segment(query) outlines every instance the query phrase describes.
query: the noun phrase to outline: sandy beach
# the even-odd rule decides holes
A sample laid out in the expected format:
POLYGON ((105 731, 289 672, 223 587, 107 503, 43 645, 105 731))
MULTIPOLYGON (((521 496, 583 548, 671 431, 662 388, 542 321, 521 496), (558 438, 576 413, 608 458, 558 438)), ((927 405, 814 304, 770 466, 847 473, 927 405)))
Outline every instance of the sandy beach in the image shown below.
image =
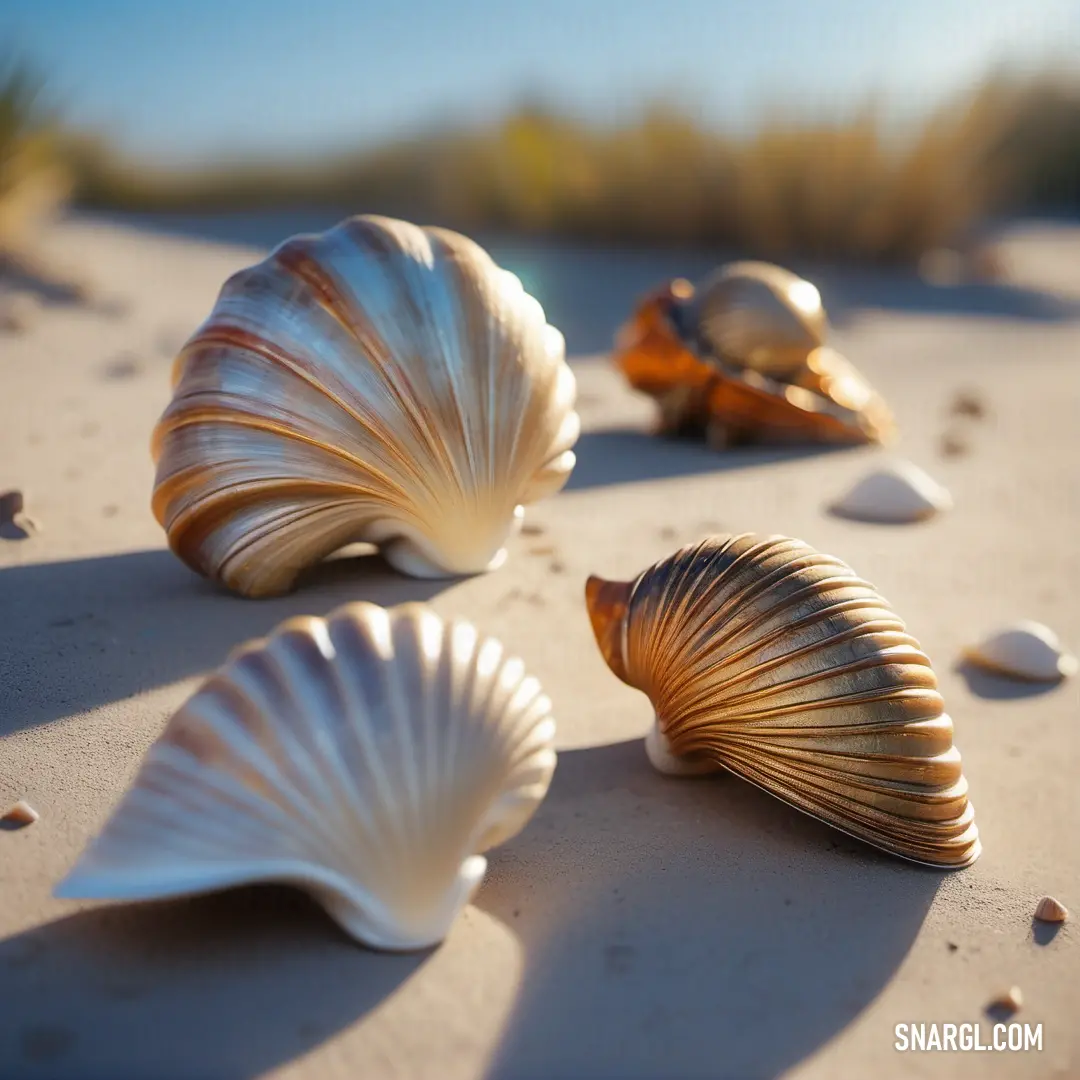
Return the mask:
POLYGON ((1079 681, 1029 686, 972 671, 959 662, 962 648, 1005 621, 1036 618, 1080 650, 1080 471, 1080 229, 1046 225, 1015 230, 1004 240, 1009 282, 941 288, 855 271, 820 282, 839 347, 893 404, 903 436, 894 452, 925 468, 952 491, 956 509, 923 525, 885 527, 841 520, 826 506, 886 451, 713 453, 651 437, 652 403, 628 390, 600 352, 641 288, 673 272, 677 257, 612 256, 593 293, 552 285, 544 303, 573 353, 583 427, 576 470, 564 493, 531 509, 505 568, 483 577, 444 583, 403 579, 370 553, 328 562, 288 598, 254 602, 231 597, 188 571, 170 552, 150 510, 150 431, 168 399, 172 355, 209 311, 225 277, 260 257, 259 250, 83 220, 60 225, 48 240, 57 257, 86 271, 101 293, 92 305, 47 305, 24 333, 0 335, 0 490, 20 489, 41 531, 25 539, 0 539, 0 805, 26 798, 42 815, 33 826, 0 834, 0 1077, 96 1080, 263 1077, 555 1080, 621 1078, 1073 1077, 1080 1073, 1080 799, 1079 681), (488 877, 442 948, 413 956, 380 955, 354 946, 313 902, 287 889, 263 888, 155 905, 113 906, 51 899, 51 890, 108 815, 168 717, 231 648, 297 613, 319 614, 353 600, 427 600, 442 614, 464 614, 523 658, 555 703, 560 759, 549 795, 524 833, 490 855, 488 877), (881 855, 734 778, 667 779, 649 766, 640 740, 652 719, 647 699, 614 679, 595 648, 582 597, 588 573, 627 579, 677 547, 711 532, 788 533, 843 559, 882 590, 934 661, 970 785, 985 854, 971 870, 943 874, 881 855), (1024 992, 1017 1021, 1043 1025, 1041 1053, 902 1053, 893 1048, 897 1023, 978 1023, 989 1037, 988 1001, 1014 984, 1024 992), (1075 912, 1059 930, 1032 923, 1036 902, 1051 893, 1075 912), (983 403, 982 416, 954 416, 953 401, 966 392, 983 403))

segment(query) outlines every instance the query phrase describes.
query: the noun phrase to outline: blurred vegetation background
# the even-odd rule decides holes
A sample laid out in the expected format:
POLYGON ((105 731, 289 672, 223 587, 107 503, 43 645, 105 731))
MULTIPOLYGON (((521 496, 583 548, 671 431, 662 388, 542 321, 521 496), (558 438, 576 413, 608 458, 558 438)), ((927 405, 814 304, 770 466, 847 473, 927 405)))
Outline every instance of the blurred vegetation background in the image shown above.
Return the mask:
POLYGON ((791 256, 890 263, 914 262, 928 251, 965 245, 989 217, 1080 212, 1080 79, 1060 73, 1020 77, 998 72, 906 131, 886 122, 884 109, 874 102, 844 121, 814 122, 780 110, 763 118, 752 134, 736 136, 701 127, 677 108, 659 103, 628 125, 603 127, 575 121, 537 105, 526 105, 489 127, 450 130, 298 165, 260 160, 193 170, 164 169, 121 157, 106 138, 66 130, 61 117, 41 105, 39 87, 26 66, 0 66, 0 246, 18 241, 30 223, 69 200, 77 207, 115 211, 226 211, 325 206, 410 217, 461 228, 600 243, 722 248, 779 260, 791 256))

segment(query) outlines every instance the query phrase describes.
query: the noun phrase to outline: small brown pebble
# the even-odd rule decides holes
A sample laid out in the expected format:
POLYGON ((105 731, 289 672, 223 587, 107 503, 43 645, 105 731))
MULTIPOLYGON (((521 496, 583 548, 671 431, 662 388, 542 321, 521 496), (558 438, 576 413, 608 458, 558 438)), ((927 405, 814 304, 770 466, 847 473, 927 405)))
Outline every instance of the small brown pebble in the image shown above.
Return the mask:
POLYGON ((537 523, 524 523, 521 528, 522 535, 527 536, 539 536, 544 534, 545 530, 541 524, 537 523))
POLYGON ((562 562, 555 560, 550 563, 549 570, 551 573, 560 574, 565 571, 565 567, 562 562))
POLYGON ((116 516, 119 511, 119 507, 112 504, 104 506, 102 512, 104 517, 109 518, 116 516))
POLYGON ((137 356, 129 353, 125 353, 108 362, 103 369, 104 378, 115 380, 121 380, 133 377, 141 372, 142 366, 137 356))
POLYGON ((20 800, 7 810, 0 821, 9 828, 21 828, 32 824, 39 819, 39 815, 25 800, 20 800))
POLYGON ((975 419, 983 418, 986 414, 986 406, 983 400, 976 392, 969 390, 962 390, 955 393, 950 409, 953 415, 969 417, 975 419))
POLYGON ((1007 991, 995 997, 989 1004, 988 1009, 1009 1014, 1019 1011, 1023 1003, 1023 996, 1019 987, 1013 986, 1007 991))
POLYGON ((1034 917, 1041 921, 1052 923, 1064 923, 1068 917, 1068 909, 1059 901, 1055 897, 1045 896, 1039 902, 1036 908, 1034 917))
POLYGON ((958 950, 959 946, 955 943, 950 941, 951 942, 947 942, 947 947, 950 952, 954 952, 958 950))
POLYGON ((669 526, 667 526, 660 529, 659 534, 660 538, 666 540, 673 540, 677 535, 676 530, 669 526))
POLYGON ((38 522, 24 512, 24 497, 22 491, 11 490, 0 494, 0 538, 11 540, 21 540, 29 538, 41 530, 38 522))

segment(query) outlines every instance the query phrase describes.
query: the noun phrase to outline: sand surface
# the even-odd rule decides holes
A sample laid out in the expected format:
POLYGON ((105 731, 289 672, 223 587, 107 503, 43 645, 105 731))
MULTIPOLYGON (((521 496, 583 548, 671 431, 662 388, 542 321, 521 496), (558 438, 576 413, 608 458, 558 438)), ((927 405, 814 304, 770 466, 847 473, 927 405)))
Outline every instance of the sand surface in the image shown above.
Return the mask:
MULTIPOLYGON (((904 436, 898 450, 951 488, 956 510, 923 526, 881 527, 838 520, 824 507, 882 452, 717 454, 648 437, 652 406, 626 389, 600 356, 575 359, 585 431, 570 488, 527 515, 543 534, 516 538, 508 566, 487 577, 436 584, 399 579, 372 555, 328 564, 297 594, 257 603, 223 595, 173 558, 150 511, 149 431, 167 400, 169 364, 176 348, 207 313, 225 276, 253 259, 253 251, 81 222, 59 229, 55 249, 88 269, 107 295, 95 308, 50 306, 25 334, 0 336, 0 489, 20 488, 43 531, 27 540, 0 540, 0 804, 24 797, 42 814, 35 826, 0 834, 0 1077, 120 1080, 211 1077, 411 1078, 760 1077, 1073 1077, 1080 1074, 1080 830, 1078 681, 1052 688, 1022 686, 958 668, 961 647, 1002 620, 1039 618, 1080 648, 1080 478, 1080 231, 1033 229, 1009 240, 1017 284, 941 290, 852 287, 835 338, 894 404, 904 436), (491 857, 487 880, 441 949, 415 956, 384 956, 355 947, 300 893, 267 888, 157 905, 109 906, 53 900, 49 892, 108 814, 168 716, 232 647, 295 613, 322 614, 351 599, 430 601, 440 613, 463 613, 521 655, 555 701, 561 756, 550 794, 526 831, 491 857), (594 647, 581 596, 588 572, 627 578, 679 545, 714 531, 784 532, 841 557, 883 591, 933 658, 956 730, 986 851, 972 870, 946 875, 882 856, 735 779, 670 780, 651 771, 640 742, 652 716, 647 700, 612 677, 594 647), (1025 996, 1018 1020, 1043 1024, 1042 1053, 897 1053, 892 1029, 899 1022, 991 1022, 982 1009, 996 992, 1016 983, 1025 996), (1053 893, 1077 913, 1056 935, 1031 924, 1037 899, 1053 893), (954 394, 973 388, 987 406, 981 419, 949 416, 954 394), (946 456, 946 433, 965 449, 946 456)), ((564 311, 571 351, 610 334, 613 325, 589 325, 589 296, 564 311)), ((604 312, 633 301, 630 286, 604 312)))

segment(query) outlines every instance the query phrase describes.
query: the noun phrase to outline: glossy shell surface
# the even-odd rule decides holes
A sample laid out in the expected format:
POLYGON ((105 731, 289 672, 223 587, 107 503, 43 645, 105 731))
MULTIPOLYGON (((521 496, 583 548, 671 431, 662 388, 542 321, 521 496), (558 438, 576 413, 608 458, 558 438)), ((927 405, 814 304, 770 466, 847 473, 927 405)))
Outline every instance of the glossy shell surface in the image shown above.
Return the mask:
POLYGON ((420 949, 441 941, 481 880, 487 865, 482 853, 511 837, 525 825, 546 793, 555 765, 551 703, 522 664, 463 620, 443 620, 427 607, 412 604, 388 610, 362 602, 346 606, 326 617, 289 619, 268 638, 241 647, 172 717, 107 824, 56 891, 62 897, 144 900, 207 892, 262 881, 285 882, 308 890, 354 939, 379 949, 420 949))
POLYGON ((747 444, 832 444, 889 443, 895 436, 895 424, 888 406, 850 361, 826 344, 827 320, 816 287, 777 266, 739 263, 722 269, 699 290, 686 280, 676 279, 648 294, 617 334, 613 361, 632 386, 656 399, 659 408, 661 433, 702 436, 717 449, 747 444))
POLYGON ((959 755, 930 661, 887 602, 844 563, 791 538, 746 535, 714 537, 683 548, 626 583, 590 578, 585 594, 596 639, 607 664, 621 680, 647 694, 656 712, 656 726, 646 743, 651 761, 664 772, 683 773, 728 769, 801 810, 894 855, 935 866, 962 867, 976 860, 981 849, 959 755))
POLYGON ((563 337, 513 274, 499 268, 479 246, 457 233, 376 217, 356 217, 323 234, 293 237, 264 261, 234 275, 224 286, 212 313, 175 359, 173 398, 153 433, 157 469, 152 506, 173 550, 194 569, 247 596, 288 592, 300 572, 353 541, 372 541, 401 572, 426 578, 478 573, 499 566, 506 557, 505 541, 520 525, 525 506, 559 490, 571 473, 580 425, 575 409, 576 382, 565 360, 563 337))

